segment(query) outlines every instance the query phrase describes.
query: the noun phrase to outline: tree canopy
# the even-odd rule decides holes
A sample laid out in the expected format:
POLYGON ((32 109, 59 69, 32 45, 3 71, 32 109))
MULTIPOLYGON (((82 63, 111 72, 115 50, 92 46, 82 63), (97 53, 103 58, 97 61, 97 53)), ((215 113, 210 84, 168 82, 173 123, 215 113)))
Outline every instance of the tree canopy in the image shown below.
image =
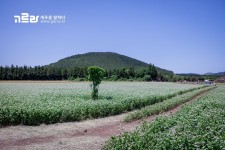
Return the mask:
POLYGON ((92 87, 92 99, 98 99, 98 87, 102 80, 103 79, 105 70, 102 68, 96 66, 92 66, 87 69, 88 75, 88 80, 93 82, 92 83, 91 85, 92 87))

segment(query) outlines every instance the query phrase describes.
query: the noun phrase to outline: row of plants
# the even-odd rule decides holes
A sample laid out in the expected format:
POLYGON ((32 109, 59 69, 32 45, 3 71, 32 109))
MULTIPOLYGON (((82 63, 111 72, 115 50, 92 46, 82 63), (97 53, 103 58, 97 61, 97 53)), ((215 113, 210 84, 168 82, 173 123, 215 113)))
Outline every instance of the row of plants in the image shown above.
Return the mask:
POLYGON ((175 115, 171 115, 167 117, 160 117, 156 118, 153 122, 149 123, 145 122, 142 126, 139 127, 134 131, 130 133, 125 133, 117 137, 112 137, 103 148, 105 150, 111 150, 115 149, 126 150, 130 149, 155 150, 167 150, 171 149, 176 150, 190 150, 194 149, 221 150, 225 149, 225 96, 225 86, 219 86, 212 90, 206 95, 202 97, 198 100, 190 104, 185 106, 179 111, 175 115))
POLYGON ((148 116, 161 113, 162 112, 166 111, 175 107, 188 101, 192 98, 198 95, 199 93, 210 90, 211 89, 216 87, 207 87, 205 88, 198 89, 190 92, 188 92, 184 94, 180 94, 183 92, 181 92, 176 96, 170 99, 162 101, 162 102, 142 108, 131 113, 126 116, 125 116, 124 120, 125 122, 129 122, 135 120, 141 119, 148 116))
POLYGON ((101 89, 98 100, 93 101, 90 96, 91 90, 88 83, 28 83, 30 84, 22 83, 5 83, 0 84, 0 126, 15 125, 20 124, 29 125, 50 124, 60 122, 77 121, 114 115, 133 110, 157 103, 175 96, 201 87, 197 85, 185 85, 170 83, 105 83, 103 82, 100 87, 101 89))

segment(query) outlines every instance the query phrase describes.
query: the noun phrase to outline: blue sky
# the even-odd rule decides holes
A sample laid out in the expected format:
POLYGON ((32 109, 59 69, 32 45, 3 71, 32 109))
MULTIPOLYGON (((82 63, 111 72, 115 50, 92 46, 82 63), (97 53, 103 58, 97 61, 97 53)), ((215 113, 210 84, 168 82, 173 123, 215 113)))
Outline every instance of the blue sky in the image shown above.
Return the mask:
POLYGON ((3 66, 12 64, 21 66, 26 65, 30 66, 43 65, 51 63, 68 56, 89 52, 106 51, 114 52, 129 56, 143 61, 148 63, 152 63, 159 67, 174 71, 176 73, 200 73, 225 71, 225 0, 69 0, 63 1, 47 0, 34 0, 30 1, 20 0, 0 0, 0 65, 3 66), (21 15, 24 11, 32 15, 63 15, 67 18, 65 23, 57 23, 53 24, 37 22, 36 24, 14 23, 14 15, 21 15))

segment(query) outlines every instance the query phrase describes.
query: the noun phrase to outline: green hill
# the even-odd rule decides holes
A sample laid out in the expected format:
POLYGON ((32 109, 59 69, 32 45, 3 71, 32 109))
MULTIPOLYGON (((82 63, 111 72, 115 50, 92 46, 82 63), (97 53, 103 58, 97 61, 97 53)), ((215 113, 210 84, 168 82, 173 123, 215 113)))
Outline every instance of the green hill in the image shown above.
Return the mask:
MULTIPOLYGON (((107 70, 110 70, 122 68, 128 68, 133 67, 136 69, 140 69, 148 66, 148 64, 139 60, 122 55, 116 53, 108 52, 90 52, 88 53, 75 55, 62 59, 57 62, 49 64, 48 67, 68 68, 71 68, 75 66, 79 67, 98 66, 103 68, 107 70)), ((172 73, 174 72, 163 69, 157 67, 158 71, 163 73, 170 74, 174 74, 172 73)))

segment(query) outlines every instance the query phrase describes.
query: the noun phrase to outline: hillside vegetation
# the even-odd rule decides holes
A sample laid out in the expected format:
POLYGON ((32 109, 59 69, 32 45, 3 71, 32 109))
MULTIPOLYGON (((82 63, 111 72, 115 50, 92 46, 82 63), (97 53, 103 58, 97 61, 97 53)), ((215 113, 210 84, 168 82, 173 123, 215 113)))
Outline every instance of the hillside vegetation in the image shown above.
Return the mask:
POLYGON ((4 67, 0 65, 0 80, 72 80, 83 81, 87 80, 87 68, 90 66, 97 66, 105 69, 104 80, 113 81, 127 81, 125 80, 134 81, 163 81, 178 82, 176 81, 184 82, 182 81, 199 82, 197 81, 203 82, 205 79, 213 81, 219 77, 217 76, 200 75, 192 74, 179 74, 175 75, 172 71, 167 70, 157 67, 152 64, 148 64, 144 62, 122 55, 116 53, 108 52, 91 52, 89 53, 76 55, 65 58, 58 61, 58 62, 43 66, 38 66, 32 67, 26 66, 15 66, 13 65, 4 67))
MULTIPOLYGON (((129 68, 133 67, 135 69, 142 69, 148 66, 148 64, 139 60, 115 53, 111 52, 88 52, 90 53, 74 55, 60 60, 55 63, 52 63, 47 66, 50 67, 65 68, 70 69, 74 67, 74 66, 82 68, 83 67, 94 66, 98 66, 103 68, 107 70, 120 69, 125 68, 129 68)), ((173 72, 168 70, 162 69, 158 67, 156 67, 159 72, 167 74, 173 74, 173 72)))

